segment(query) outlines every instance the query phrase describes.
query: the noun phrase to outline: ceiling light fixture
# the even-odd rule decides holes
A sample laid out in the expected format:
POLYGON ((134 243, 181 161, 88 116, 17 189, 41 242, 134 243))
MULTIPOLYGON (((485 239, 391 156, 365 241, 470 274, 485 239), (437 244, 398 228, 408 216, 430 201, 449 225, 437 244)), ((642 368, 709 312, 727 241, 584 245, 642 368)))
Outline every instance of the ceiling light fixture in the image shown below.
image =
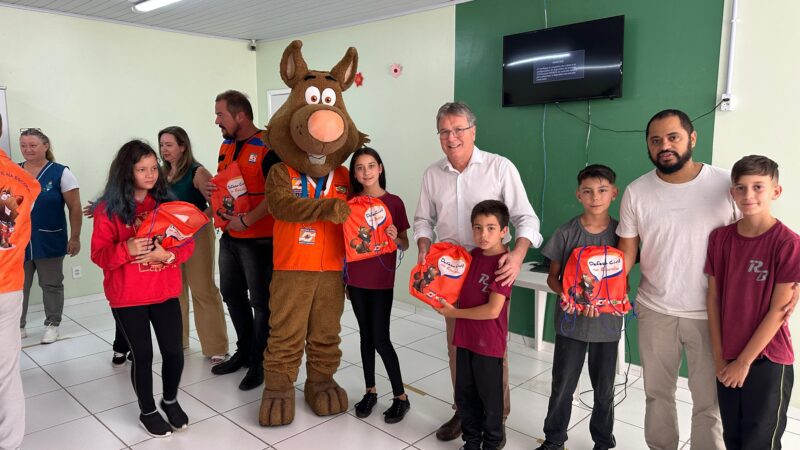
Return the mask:
POLYGON ((154 10, 168 5, 179 1, 181 0, 146 0, 138 3, 133 6, 132 9, 134 12, 143 13, 149 12, 154 10))

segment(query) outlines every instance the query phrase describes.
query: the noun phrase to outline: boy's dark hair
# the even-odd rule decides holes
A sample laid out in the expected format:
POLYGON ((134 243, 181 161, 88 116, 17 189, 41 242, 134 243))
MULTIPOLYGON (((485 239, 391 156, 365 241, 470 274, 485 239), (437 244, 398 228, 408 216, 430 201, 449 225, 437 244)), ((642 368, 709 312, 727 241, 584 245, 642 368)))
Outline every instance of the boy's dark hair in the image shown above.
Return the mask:
POLYGON ((695 130, 691 120, 687 114, 680 110, 674 109, 666 109, 657 113, 648 121, 646 129, 646 140, 649 135, 649 129, 652 122, 674 116, 678 117, 682 127, 690 136, 695 130))
POLYGON ((593 164, 585 167, 578 173, 577 178, 578 185, 580 185, 584 180, 592 178, 598 178, 607 180, 612 184, 614 184, 616 179, 616 174, 610 167, 599 164, 593 164))
POLYGON ((508 208, 503 202, 496 200, 484 200, 475 205, 472 210, 470 220, 473 224, 477 216, 482 215, 488 216, 490 215, 496 217, 500 226, 504 228, 508 226, 510 214, 508 208))
POLYGON ((742 176, 751 175, 757 175, 768 176, 776 182, 779 178, 778 164, 766 156, 758 155, 750 155, 742 158, 735 163, 731 171, 731 179, 733 184, 737 183, 742 176))
POLYGON ((236 90, 228 90, 216 96, 215 102, 224 101, 226 102, 226 108, 231 115, 235 117, 239 112, 243 112, 248 119, 253 120, 254 117, 252 107, 246 95, 236 90))

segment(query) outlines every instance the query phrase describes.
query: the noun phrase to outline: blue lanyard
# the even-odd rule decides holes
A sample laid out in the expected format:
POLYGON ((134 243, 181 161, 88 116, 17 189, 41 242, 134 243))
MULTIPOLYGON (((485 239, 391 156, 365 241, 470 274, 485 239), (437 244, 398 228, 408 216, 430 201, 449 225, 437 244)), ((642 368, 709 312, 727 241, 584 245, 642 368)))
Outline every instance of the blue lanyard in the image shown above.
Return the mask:
MULTIPOLYGON (((315 199, 319 199, 324 188, 324 184, 326 176, 316 179, 315 199)), ((308 191, 307 182, 307 178, 306 174, 301 173, 301 182, 302 186, 301 197, 304 198, 309 198, 308 191)))

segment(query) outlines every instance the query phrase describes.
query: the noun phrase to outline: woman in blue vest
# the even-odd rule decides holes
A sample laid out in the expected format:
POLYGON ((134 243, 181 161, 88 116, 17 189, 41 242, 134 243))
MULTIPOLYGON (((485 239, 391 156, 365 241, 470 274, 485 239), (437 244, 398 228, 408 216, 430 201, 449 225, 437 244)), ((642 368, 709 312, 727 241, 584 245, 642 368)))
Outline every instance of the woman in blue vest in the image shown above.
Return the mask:
POLYGON ((63 274, 63 262, 65 255, 75 256, 80 250, 80 236, 82 221, 78 181, 67 167, 55 162, 49 138, 37 128, 22 131, 20 138, 20 149, 25 161, 19 165, 38 180, 41 190, 31 214, 32 226, 31 240, 26 249, 24 268, 25 274, 23 294, 23 308, 20 324, 22 338, 27 336, 25 329, 27 310, 34 273, 38 273, 39 284, 43 291, 43 300, 45 315, 45 328, 41 343, 48 344, 56 341, 59 335, 58 330, 62 317, 64 299, 63 274), (69 211, 69 238, 66 218, 64 210, 65 204, 69 211))
MULTIPOLYGON (((210 359, 212 365, 219 364, 225 360, 228 349, 227 329, 221 295, 214 279, 214 228, 209 224, 194 235, 194 251, 190 259, 182 264, 183 291, 179 299, 183 317, 183 348, 189 347, 189 292, 190 290, 194 313, 194 321, 203 354, 210 359)), ((172 126, 160 131, 158 135, 160 152, 169 190, 176 199, 190 203, 209 214, 209 207, 206 199, 197 187, 205 185, 212 177, 208 170, 195 160, 188 135, 182 127, 172 126)))

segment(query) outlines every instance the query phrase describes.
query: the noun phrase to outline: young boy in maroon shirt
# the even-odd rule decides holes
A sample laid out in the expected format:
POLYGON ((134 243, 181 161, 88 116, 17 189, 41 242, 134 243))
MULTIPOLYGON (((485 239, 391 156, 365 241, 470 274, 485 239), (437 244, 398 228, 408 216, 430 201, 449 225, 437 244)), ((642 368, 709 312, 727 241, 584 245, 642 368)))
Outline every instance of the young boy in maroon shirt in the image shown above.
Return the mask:
POLYGON ((508 231, 509 210, 501 201, 487 200, 476 204, 471 213, 471 219, 474 241, 477 246, 471 253, 472 259, 456 308, 444 302, 437 311, 445 317, 456 319, 455 332, 453 342, 457 349, 455 397, 462 424, 462 436, 465 450, 496 450, 503 439, 503 358, 506 348, 508 325, 508 301, 511 295, 511 286, 503 286, 494 279, 499 260, 508 250, 501 241, 508 231))
POLYGON ((780 448, 780 440, 786 426, 786 415, 793 383, 793 351, 790 334, 782 309, 791 302, 793 285, 800 280, 800 237, 770 214, 771 202, 780 196, 782 189, 778 182, 778 165, 765 156, 750 155, 741 159, 732 168, 732 195, 743 216, 738 222, 715 230, 710 234, 705 272, 708 276, 708 309, 710 334, 717 373, 717 390, 726 449, 780 448))

